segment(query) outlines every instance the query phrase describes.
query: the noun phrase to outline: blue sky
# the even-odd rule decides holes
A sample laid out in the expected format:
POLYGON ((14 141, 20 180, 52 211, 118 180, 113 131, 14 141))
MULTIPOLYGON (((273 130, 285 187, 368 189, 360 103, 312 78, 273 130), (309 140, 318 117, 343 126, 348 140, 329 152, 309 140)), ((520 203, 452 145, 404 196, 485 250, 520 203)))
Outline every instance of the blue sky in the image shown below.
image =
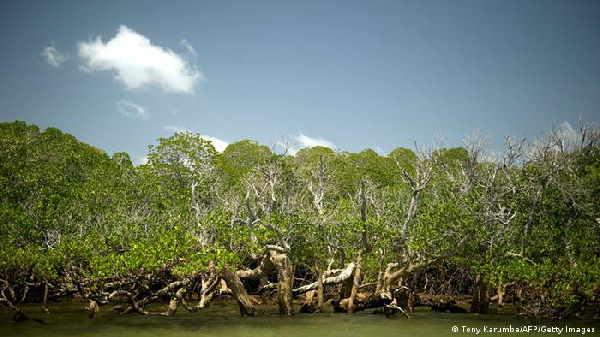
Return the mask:
POLYGON ((333 146, 343 151, 357 152, 369 147, 386 154, 398 146, 411 147, 412 139, 429 146, 436 135, 444 137, 448 146, 459 146, 467 133, 477 130, 491 138, 490 147, 500 149, 505 135, 535 137, 555 123, 577 124, 578 115, 597 124, 600 120, 600 1, 498 1, 476 0, 420 1, 82 1, 0 1, 0 121, 24 120, 42 127, 54 126, 110 153, 125 151, 138 160, 146 155, 147 146, 177 130, 186 129, 227 142, 251 138, 267 145, 286 139, 297 148, 317 144, 333 146))

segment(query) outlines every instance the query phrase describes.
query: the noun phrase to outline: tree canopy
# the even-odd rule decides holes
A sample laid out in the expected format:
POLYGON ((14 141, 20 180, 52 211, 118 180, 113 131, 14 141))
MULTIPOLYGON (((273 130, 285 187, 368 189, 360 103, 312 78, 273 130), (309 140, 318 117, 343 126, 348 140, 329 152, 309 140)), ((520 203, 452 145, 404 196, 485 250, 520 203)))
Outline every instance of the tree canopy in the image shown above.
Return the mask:
MULTIPOLYGON (((515 142, 509 138, 503 155, 489 156, 482 141, 471 137, 464 147, 428 149, 397 148, 385 157, 369 149, 356 153, 338 152, 322 147, 303 148, 294 156, 279 155, 250 139, 232 143, 220 154, 209 141, 194 133, 176 133, 149 147, 148 164, 134 167, 128 154, 116 153, 112 156, 52 127, 42 131, 37 126, 15 121, 0 126, 0 279, 16 287, 27 282, 66 284, 85 279, 89 288, 70 290, 92 299, 95 290, 122 279, 153 275, 149 295, 177 280, 205 285, 221 270, 232 290, 238 277, 249 291, 270 282, 277 283, 281 313, 292 313, 290 298, 303 286, 293 276, 327 284, 330 271, 352 267, 359 283, 377 283, 376 293, 389 297, 395 288, 405 284, 417 291, 485 292, 486 297, 511 285, 521 289, 524 307, 549 315, 561 315, 577 310, 584 299, 591 298, 600 287, 600 137, 595 125, 581 127, 580 143, 565 145, 568 140, 554 128, 539 140, 515 142), (437 283, 426 289, 422 282, 428 273, 439 273, 438 265, 461 276, 448 289, 437 283)), ((126 291, 137 291, 133 282, 126 291)))

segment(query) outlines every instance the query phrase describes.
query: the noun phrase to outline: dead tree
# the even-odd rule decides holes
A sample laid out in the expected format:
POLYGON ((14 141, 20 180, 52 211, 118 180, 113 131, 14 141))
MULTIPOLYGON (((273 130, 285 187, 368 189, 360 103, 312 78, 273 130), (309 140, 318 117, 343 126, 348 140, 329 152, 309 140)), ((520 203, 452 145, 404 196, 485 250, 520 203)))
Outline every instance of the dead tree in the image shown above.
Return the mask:
MULTIPOLYGON (((274 266, 277 272, 278 280, 277 293, 280 314, 291 315, 294 313, 292 292, 294 271, 292 263, 289 257, 291 246, 288 238, 282 230, 271 222, 272 214, 276 211, 276 207, 279 205, 278 211, 283 212, 281 204, 289 208, 293 206, 293 199, 288 195, 281 196, 283 200, 278 200, 277 190, 282 178, 281 160, 256 168, 257 175, 254 180, 248 180, 247 185, 247 190, 245 202, 248 215, 247 222, 250 226, 261 225, 275 235, 278 241, 274 244, 269 244, 265 245, 266 254, 264 254, 263 259, 269 259, 269 265, 274 266)), ((293 232, 293 224, 289 224, 288 235, 293 232)))

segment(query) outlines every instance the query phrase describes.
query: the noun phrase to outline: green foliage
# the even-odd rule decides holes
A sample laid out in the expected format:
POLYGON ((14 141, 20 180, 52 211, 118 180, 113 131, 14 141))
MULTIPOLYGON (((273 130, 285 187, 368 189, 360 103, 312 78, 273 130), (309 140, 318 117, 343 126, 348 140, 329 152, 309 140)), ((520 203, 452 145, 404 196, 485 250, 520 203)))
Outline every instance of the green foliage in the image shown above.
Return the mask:
POLYGON ((412 150, 405 148, 397 148, 389 153, 388 157, 396 163, 400 167, 410 174, 415 174, 414 167, 417 160, 416 154, 412 150))
POLYGON ((227 147, 219 157, 217 161, 217 165, 226 180, 226 185, 232 187, 240 185, 250 172, 259 166, 264 165, 272 159, 274 155, 269 148, 256 142, 249 140, 242 140, 228 145, 227 147))
POLYGON ((366 281, 375 282, 378 271, 389 262, 399 262, 405 252, 428 259, 455 250, 452 263, 482 277, 492 286, 515 282, 544 295, 553 306, 567 310, 582 296, 591 296, 600 285, 600 226, 600 146, 589 146, 572 153, 552 151, 546 156, 531 156, 520 165, 504 167, 492 162, 479 162, 464 148, 440 149, 419 157, 410 149, 398 148, 385 157, 369 149, 356 154, 315 147, 301 150, 293 157, 276 155, 267 147, 246 139, 232 144, 220 155, 210 143, 197 134, 177 133, 149 147, 149 164, 135 167, 126 153, 107 154, 51 127, 43 131, 24 122, 0 123, 0 277, 15 282, 38 280, 59 280, 72 266, 84 271, 85 276, 100 281, 131 275, 167 272, 176 277, 186 277, 206 269, 211 260, 219 266, 247 267, 248 256, 263 252, 264 244, 279 244, 280 237, 260 223, 267 222, 279 230, 291 246, 290 256, 297 270, 323 269, 330 258, 349 260, 362 251, 366 281), (434 176, 419 194, 418 207, 406 238, 400 233, 416 188, 407 182, 408 177, 419 178, 430 167, 434 176), (532 213, 531 233, 524 237, 524 227, 532 213), (528 241, 523 257, 518 254, 523 240, 528 241), (251 222, 248 206, 261 221, 251 222), (366 249, 364 234, 370 238, 372 249, 366 249), (536 191, 541 191, 539 203, 534 205, 536 191), (466 238, 465 244, 456 248, 457 240, 466 238), (365 213, 363 221, 361 209, 364 196, 365 213))

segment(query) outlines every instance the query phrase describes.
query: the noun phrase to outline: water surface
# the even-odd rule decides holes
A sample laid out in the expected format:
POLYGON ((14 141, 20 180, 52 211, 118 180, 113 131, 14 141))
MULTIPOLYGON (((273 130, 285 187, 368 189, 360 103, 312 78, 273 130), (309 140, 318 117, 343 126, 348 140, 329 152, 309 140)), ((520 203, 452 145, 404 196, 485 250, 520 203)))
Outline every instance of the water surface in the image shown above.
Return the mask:
MULTIPOLYGON (((494 315, 436 313, 420 307, 410 321, 402 316, 390 318, 364 311, 353 315, 328 313, 324 314, 298 314, 292 317, 283 317, 276 314, 276 306, 260 307, 266 312, 265 316, 245 318, 240 317, 235 303, 228 301, 215 302, 209 309, 193 314, 181 309, 175 317, 165 317, 156 315, 120 314, 109 309, 113 306, 105 307, 94 319, 88 319, 84 310, 86 303, 63 303, 50 305, 51 314, 42 314, 38 306, 25 306, 25 311, 28 316, 42 319, 49 324, 44 325, 31 321, 16 323, 11 320, 12 315, 7 308, 0 308, 0 336, 173 336, 257 336, 261 337, 282 336, 374 336, 378 337, 395 336, 430 336, 489 335, 500 336, 504 335, 517 336, 566 336, 583 335, 600 336, 600 323, 590 319, 544 320, 533 321, 528 319, 518 318, 513 315, 494 315), (519 329, 525 326, 531 327, 532 331, 528 333, 508 333, 490 332, 491 328, 519 329), (594 329, 593 333, 589 331, 567 332, 564 327, 594 329), (554 327, 556 332, 546 332, 554 327), (453 326, 458 331, 453 333, 453 326)), ((161 311, 160 307, 154 306, 150 310, 161 311)))

